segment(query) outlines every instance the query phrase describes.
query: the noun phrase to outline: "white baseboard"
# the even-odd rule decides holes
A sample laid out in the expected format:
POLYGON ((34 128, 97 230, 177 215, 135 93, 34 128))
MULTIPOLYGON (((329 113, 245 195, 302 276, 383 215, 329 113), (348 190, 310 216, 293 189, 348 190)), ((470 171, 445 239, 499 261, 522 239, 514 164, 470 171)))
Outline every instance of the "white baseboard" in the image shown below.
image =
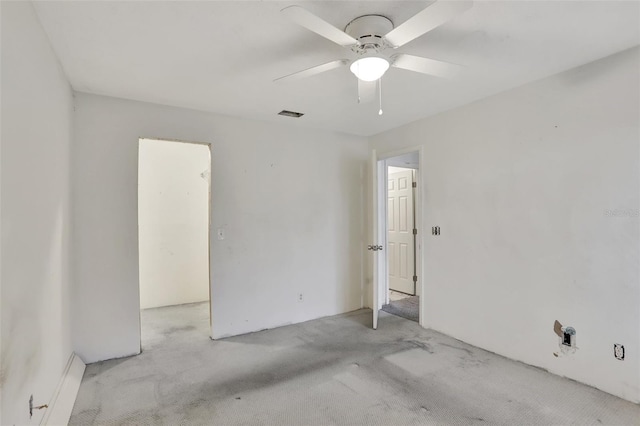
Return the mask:
POLYGON ((78 392, 86 366, 82 360, 73 352, 64 371, 59 385, 55 392, 42 420, 41 425, 64 426, 68 424, 78 392))

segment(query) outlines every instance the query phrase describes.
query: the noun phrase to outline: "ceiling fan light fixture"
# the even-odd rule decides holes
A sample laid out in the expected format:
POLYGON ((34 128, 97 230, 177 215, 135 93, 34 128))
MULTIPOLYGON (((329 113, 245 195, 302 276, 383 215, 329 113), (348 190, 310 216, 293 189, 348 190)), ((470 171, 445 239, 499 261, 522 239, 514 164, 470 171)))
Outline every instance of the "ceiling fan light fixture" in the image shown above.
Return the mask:
POLYGON ((369 82, 379 80, 388 69, 390 65, 388 61, 381 57, 371 56, 359 59, 352 63, 350 67, 351 72, 360 80, 369 82))

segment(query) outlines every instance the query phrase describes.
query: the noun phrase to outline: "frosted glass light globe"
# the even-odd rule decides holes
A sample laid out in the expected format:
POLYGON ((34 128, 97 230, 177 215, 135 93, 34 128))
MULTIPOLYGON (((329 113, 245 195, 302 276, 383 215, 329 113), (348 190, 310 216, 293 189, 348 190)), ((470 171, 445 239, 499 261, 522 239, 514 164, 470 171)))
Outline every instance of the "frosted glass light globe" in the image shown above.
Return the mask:
POLYGON ((389 63, 386 59, 379 57, 367 57, 356 60, 350 67, 351 72, 360 80, 368 82, 375 81, 381 78, 388 69, 389 67, 389 63))

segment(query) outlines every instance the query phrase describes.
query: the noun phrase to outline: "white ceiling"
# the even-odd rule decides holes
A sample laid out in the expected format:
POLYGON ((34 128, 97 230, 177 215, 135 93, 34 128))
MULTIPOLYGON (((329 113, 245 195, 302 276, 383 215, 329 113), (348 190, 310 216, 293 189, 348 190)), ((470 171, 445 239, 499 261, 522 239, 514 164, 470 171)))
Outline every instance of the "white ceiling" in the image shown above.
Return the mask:
POLYGON ((636 1, 476 1, 473 8, 457 18, 398 49, 402 52, 462 64, 466 70, 455 80, 446 80, 397 69, 389 69, 382 82, 384 115, 378 117, 376 104, 357 105, 356 79, 346 67, 297 81, 274 83, 275 78, 336 59, 354 58, 351 52, 287 20, 279 11, 288 5, 299 4, 341 29, 355 17, 365 14, 383 14, 399 25, 431 2, 384 1, 299 1, 295 2, 251 1, 158 2, 152 1, 111 2, 35 1, 36 10, 74 90, 214 112, 226 115, 328 129, 366 136, 378 133, 574 67, 640 44, 640 2, 636 1), (305 116, 296 120, 276 115, 282 109, 304 112, 305 116))

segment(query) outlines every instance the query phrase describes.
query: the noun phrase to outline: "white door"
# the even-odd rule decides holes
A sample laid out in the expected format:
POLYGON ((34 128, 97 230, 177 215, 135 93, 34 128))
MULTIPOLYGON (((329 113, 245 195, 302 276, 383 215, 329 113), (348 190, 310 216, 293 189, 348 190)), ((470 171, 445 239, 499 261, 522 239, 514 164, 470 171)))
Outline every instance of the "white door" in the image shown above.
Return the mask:
POLYGON ((381 280, 385 278, 386 263, 381 260, 385 257, 380 257, 383 247, 378 238, 384 237, 384 231, 381 232, 380 226, 384 226, 384 221, 380 219, 384 217, 384 203, 378 203, 378 199, 384 200, 384 185, 381 185, 384 181, 386 173, 383 162, 378 162, 376 151, 372 149, 370 165, 372 174, 371 203, 371 211, 373 212, 372 229, 372 240, 368 247, 369 252, 372 257, 372 294, 373 328, 377 330, 378 320, 378 314, 382 305, 380 301, 380 290, 381 280))
POLYGON ((415 295, 415 284, 413 280, 415 271, 414 264, 415 257, 414 234, 413 169, 388 173, 388 206, 387 211, 388 235, 389 289, 409 294, 415 295))

